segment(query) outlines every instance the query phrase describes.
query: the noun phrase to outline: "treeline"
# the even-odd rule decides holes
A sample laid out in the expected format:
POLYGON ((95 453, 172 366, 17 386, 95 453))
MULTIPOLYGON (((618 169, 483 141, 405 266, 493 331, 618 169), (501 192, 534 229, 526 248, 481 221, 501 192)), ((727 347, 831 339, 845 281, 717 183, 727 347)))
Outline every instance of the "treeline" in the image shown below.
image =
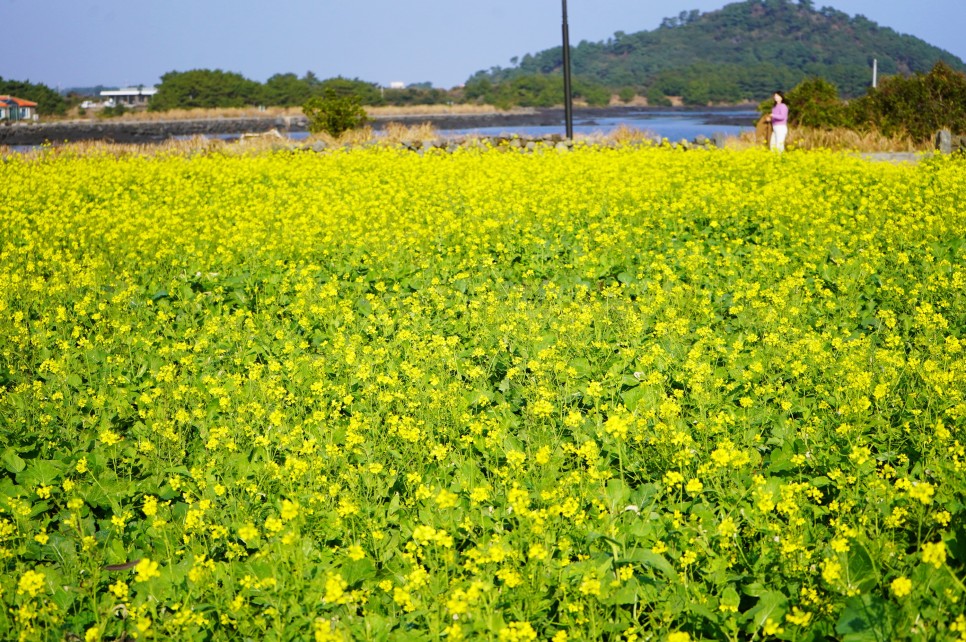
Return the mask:
MULTIPOLYGON (((494 84, 484 78, 468 82, 464 87, 447 90, 432 87, 431 83, 416 83, 403 88, 385 88, 367 81, 338 77, 321 80, 311 72, 301 77, 291 73, 274 75, 264 83, 259 83, 234 72, 201 69, 183 72, 170 72, 163 75, 156 95, 152 98, 149 108, 154 111, 177 109, 235 107, 258 105, 290 107, 303 106, 309 99, 330 93, 353 96, 364 106, 464 103, 468 102, 489 104, 504 108, 519 106, 532 107, 548 107, 563 104, 562 78, 558 75, 535 75, 515 78, 505 83, 494 84)), ((591 105, 607 105, 611 98, 611 91, 599 83, 576 78, 573 87, 575 97, 591 105)), ((635 94, 631 91, 628 100, 635 94)))
POLYGON ((0 95, 10 95, 37 103, 37 110, 40 115, 61 115, 67 112, 69 105, 67 100, 57 92, 45 85, 32 83, 27 81, 7 80, 0 77, 0 95))
MULTIPOLYGON (((893 76, 884 78, 877 88, 869 89, 864 96, 850 101, 843 101, 835 84, 820 78, 807 79, 787 93, 791 124, 821 129, 844 128, 860 130, 874 129, 888 136, 908 136, 917 141, 929 140, 939 129, 948 129, 957 134, 966 134, 966 75, 940 61, 926 74, 919 73, 908 76, 893 76)), ((766 101, 759 106, 762 112, 770 110, 772 102, 766 101)))
MULTIPOLYGON (((503 109, 514 107, 549 107, 563 104, 564 96, 562 75, 530 75, 516 77, 501 83, 494 83, 484 77, 472 79, 465 84, 463 92, 465 100, 493 105, 503 109)), ((572 87, 574 99, 583 101, 592 106, 607 106, 611 99, 611 92, 606 87, 583 78, 575 78, 572 87)), ((633 90, 628 98, 633 98, 633 90)))
POLYGON ((164 111, 175 109, 239 107, 259 105, 287 107, 300 107, 310 99, 333 92, 339 95, 354 95, 363 105, 388 105, 439 104, 454 101, 449 91, 432 88, 431 83, 416 83, 400 89, 383 88, 374 83, 340 77, 321 80, 311 71, 300 77, 293 73, 275 74, 262 84, 236 73, 219 70, 198 69, 184 72, 172 71, 163 75, 156 95, 150 100, 149 109, 153 111, 164 111))

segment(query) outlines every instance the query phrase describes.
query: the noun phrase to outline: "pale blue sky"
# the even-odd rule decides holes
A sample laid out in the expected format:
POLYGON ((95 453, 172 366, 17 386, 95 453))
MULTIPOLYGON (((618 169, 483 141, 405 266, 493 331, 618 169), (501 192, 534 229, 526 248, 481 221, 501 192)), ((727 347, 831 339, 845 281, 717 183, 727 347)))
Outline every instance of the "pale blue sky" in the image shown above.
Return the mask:
MULTIPOLYGON (((460 84, 477 70, 509 65, 510 59, 560 44, 561 4, 559 0, 125 0, 0 0, 0 34, 5 47, 0 62, 0 78, 44 83, 52 87, 155 84, 166 71, 205 68, 238 72, 259 82, 276 73, 313 71, 321 78, 342 75, 379 83, 430 81, 443 88, 460 84)), ((815 0, 815 7, 831 6, 850 15, 861 14, 883 26, 917 36, 966 60, 966 0, 815 0)), ((604 40, 617 31, 631 32, 656 28, 663 19, 694 8, 706 12, 725 6, 726 0, 568 0, 571 42, 604 40)))

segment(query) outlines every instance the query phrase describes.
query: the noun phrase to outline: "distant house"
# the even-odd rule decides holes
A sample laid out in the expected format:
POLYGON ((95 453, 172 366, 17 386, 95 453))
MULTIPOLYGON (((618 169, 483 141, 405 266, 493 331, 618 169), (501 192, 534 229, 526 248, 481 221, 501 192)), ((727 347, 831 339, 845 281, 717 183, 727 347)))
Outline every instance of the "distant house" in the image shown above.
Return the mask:
POLYGON ((111 107, 122 104, 126 106, 137 106, 146 105, 149 101, 158 91, 156 87, 128 87, 115 90, 105 90, 100 92, 100 96, 104 97, 111 107))
POLYGON ((7 95, 0 95, 0 122, 34 121, 38 120, 37 107, 37 103, 27 100, 7 95))

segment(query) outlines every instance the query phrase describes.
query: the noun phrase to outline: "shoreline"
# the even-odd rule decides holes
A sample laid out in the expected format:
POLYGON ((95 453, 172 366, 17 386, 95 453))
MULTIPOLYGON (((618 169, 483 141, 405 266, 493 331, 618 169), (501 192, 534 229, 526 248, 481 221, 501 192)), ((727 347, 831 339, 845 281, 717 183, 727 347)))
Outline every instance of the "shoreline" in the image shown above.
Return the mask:
MULTIPOLYGON (((0 126, 0 146, 55 144, 84 141, 101 141, 119 143, 159 143, 173 138, 212 135, 216 136, 264 133, 274 129, 283 132, 307 132, 307 120, 303 115, 254 117, 153 120, 105 120, 59 121, 0 126)), ((489 127, 521 127, 564 126, 564 111, 561 107, 499 112, 467 113, 421 113, 384 115, 378 114, 370 117, 370 127, 381 132, 390 122, 410 125, 428 123, 437 129, 462 130, 489 127)), ((593 126, 595 118, 610 118, 643 113, 712 113, 709 124, 736 125, 736 119, 741 118, 740 124, 747 124, 747 113, 753 106, 713 107, 668 107, 615 106, 598 108, 576 107, 573 117, 593 126), (743 116, 728 116, 729 112, 744 112, 743 116)))

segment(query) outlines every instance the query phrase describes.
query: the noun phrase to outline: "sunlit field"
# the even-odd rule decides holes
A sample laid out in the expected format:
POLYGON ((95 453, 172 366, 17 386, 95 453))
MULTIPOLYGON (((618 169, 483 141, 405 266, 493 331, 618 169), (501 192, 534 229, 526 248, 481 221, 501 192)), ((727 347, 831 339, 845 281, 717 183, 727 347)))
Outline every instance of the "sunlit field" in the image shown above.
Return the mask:
POLYGON ((827 152, 716 151, 579 145, 571 152, 501 148, 416 153, 376 147, 323 153, 81 155, 54 151, 0 160, 0 640, 462 640, 966 640, 966 199, 966 161, 946 157, 895 166, 827 152))

